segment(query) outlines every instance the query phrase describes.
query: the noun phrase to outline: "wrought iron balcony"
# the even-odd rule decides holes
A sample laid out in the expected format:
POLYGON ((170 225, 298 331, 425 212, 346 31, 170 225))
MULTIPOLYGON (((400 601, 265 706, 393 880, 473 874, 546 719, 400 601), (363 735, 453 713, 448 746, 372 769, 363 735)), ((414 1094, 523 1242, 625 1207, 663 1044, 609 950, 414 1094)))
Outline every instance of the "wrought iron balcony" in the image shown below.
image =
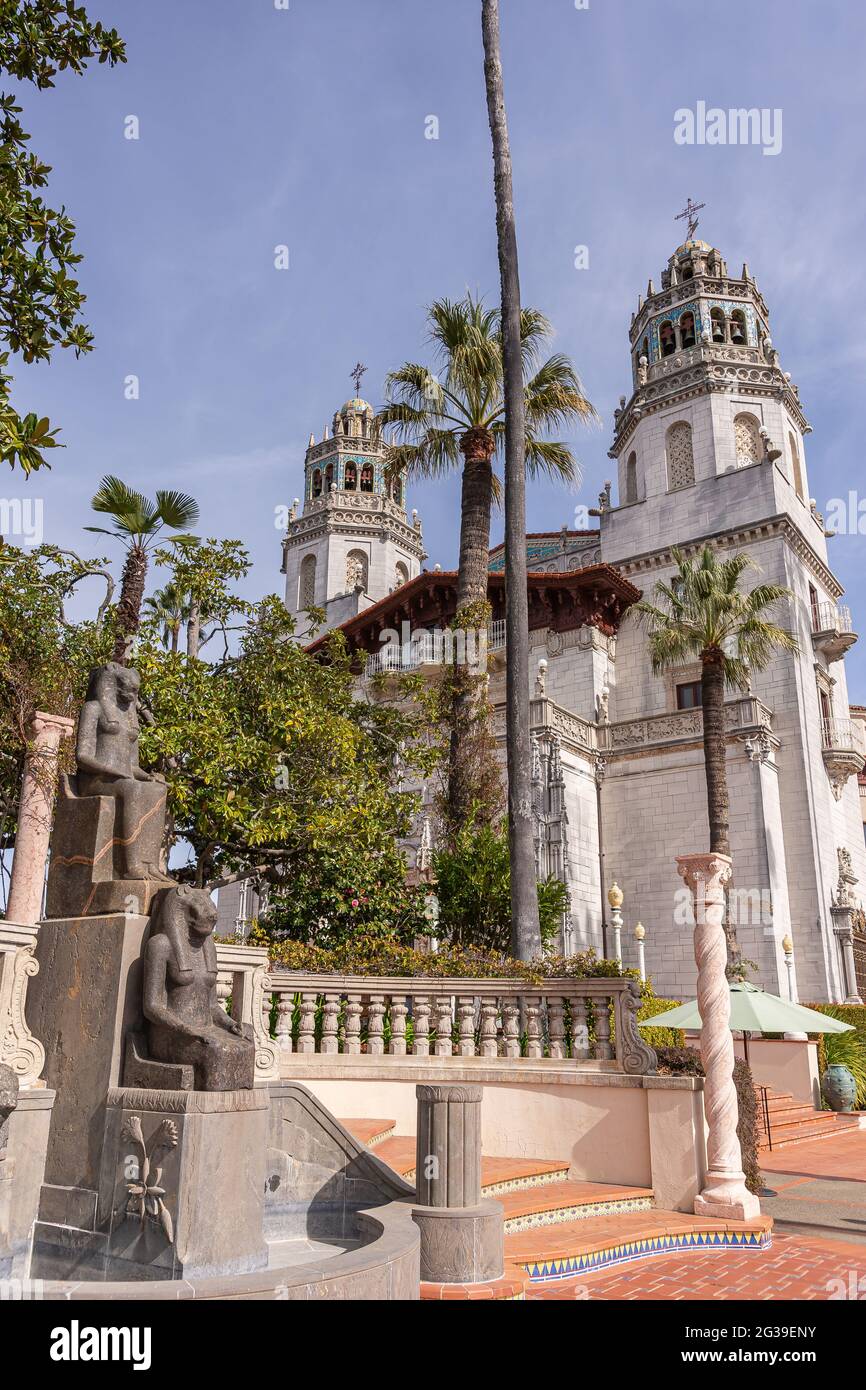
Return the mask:
POLYGON ((840 799, 846 783, 851 776, 862 772, 866 758, 866 731, 860 720, 829 718, 822 721, 822 754, 836 800, 840 799))
POLYGON ((365 666, 364 675, 368 677, 385 673, 404 674, 417 671, 426 666, 468 663, 472 665, 482 662, 487 654, 503 650, 505 646, 505 619, 500 619, 489 623, 485 635, 469 628, 465 634, 460 630, 442 629, 431 632, 421 631, 414 633, 406 643, 390 643, 383 645, 382 650, 371 655, 365 666))

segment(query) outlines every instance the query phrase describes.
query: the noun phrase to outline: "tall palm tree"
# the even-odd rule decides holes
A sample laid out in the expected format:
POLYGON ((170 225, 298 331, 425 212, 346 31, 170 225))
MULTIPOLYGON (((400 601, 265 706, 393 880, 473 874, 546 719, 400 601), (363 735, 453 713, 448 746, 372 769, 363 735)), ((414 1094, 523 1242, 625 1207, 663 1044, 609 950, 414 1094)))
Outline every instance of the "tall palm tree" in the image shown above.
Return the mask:
MULTIPOLYGON (((776 584, 759 584, 746 593, 739 586, 744 573, 758 568, 744 552, 722 560, 709 545, 691 560, 680 549, 671 548, 677 571, 670 581, 655 585, 656 604, 642 600, 632 610, 648 625, 651 662, 655 673, 700 660, 704 754, 711 853, 730 855, 729 800, 726 766, 725 687, 748 690, 751 673, 765 669, 775 650, 798 653, 798 643, 789 631, 773 622, 773 611, 792 591, 776 584)), ((731 963, 739 957, 735 923, 725 925, 731 963)))
POLYGON ((94 511, 111 516, 113 523, 111 528, 91 526, 84 529, 120 539, 126 551, 117 616, 117 634, 113 660, 125 664, 132 640, 139 627, 150 550, 158 541, 182 544, 192 542, 192 537, 174 534, 168 536, 162 535, 166 527, 177 533, 190 527, 198 521, 199 510, 194 498, 176 491, 158 490, 153 501, 131 488, 116 476, 106 475, 91 503, 94 511))
MULTIPOLYGON (((462 471, 456 626, 477 627, 486 623, 491 510, 501 488, 492 463, 504 447, 506 438, 502 323, 500 311, 486 308, 481 300, 469 294, 462 301, 438 300, 428 310, 429 337, 434 347, 438 374, 423 364, 408 362, 385 379, 386 403, 376 420, 379 428, 388 432, 386 465, 391 474, 435 478, 457 468, 462 471)), ((520 314, 520 360, 525 419, 521 460, 534 473, 544 471, 570 483, 577 480, 580 471, 568 445, 545 437, 550 429, 595 417, 570 361, 559 353, 541 361, 541 350, 552 331, 547 319, 535 309, 523 309, 520 314)), ((479 812, 471 770, 480 766, 478 751, 484 745, 484 683, 455 666, 448 786, 448 822, 457 830, 479 812)))
POLYGON ((178 651, 181 627, 190 619, 190 604, 188 596, 182 593, 177 584, 172 581, 144 600, 143 607, 148 612, 148 616, 161 625, 163 645, 174 653, 178 651))
POLYGON ((506 738, 511 901, 511 951, 517 959, 531 959, 541 953, 534 841, 529 703, 529 660, 524 439, 526 425, 523 380, 520 285, 511 160, 502 72, 498 0, 482 0, 482 28, 486 97, 493 150, 497 235, 500 276, 505 424, 504 490, 505 502, 506 638, 509 657, 506 669, 506 738))

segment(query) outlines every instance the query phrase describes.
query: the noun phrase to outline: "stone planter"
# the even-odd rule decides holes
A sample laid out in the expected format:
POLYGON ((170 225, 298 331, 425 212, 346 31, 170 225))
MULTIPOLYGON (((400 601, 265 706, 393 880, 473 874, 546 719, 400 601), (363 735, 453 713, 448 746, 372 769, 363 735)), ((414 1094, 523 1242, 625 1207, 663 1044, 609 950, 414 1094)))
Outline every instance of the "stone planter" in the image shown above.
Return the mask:
POLYGON ((829 1066, 823 1074, 821 1086, 822 1094, 830 1108, 836 1112, 852 1112, 856 1103, 857 1090, 855 1078, 848 1067, 842 1064, 834 1064, 829 1066))

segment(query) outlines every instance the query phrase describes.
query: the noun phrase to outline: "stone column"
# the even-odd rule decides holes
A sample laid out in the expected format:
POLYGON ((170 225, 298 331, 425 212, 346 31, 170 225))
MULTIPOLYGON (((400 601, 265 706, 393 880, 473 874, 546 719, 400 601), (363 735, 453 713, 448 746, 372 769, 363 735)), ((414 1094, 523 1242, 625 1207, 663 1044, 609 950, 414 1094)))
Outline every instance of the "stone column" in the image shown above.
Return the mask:
POLYGON ((845 1003, 858 1005, 864 1003, 857 990, 856 970, 853 946, 853 909, 847 904, 831 905, 831 916, 833 921, 834 933, 839 943, 843 959, 845 991, 846 991, 845 1003))
POLYGON ((6 916, 8 921, 27 926, 37 923, 40 918, 57 774, 58 750, 62 739, 71 735, 74 728, 74 719, 37 712, 28 731, 33 742, 25 762, 19 806, 18 824, 6 916))
POLYGON ((482 1087, 470 1085, 417 1085, 416 1187, 418 1204, 411 1213, 421 1232, 421 1280, 450 1283, 474 1283, 501 1278, 504 1265, 504 1233, 502 1204, 481 1197, 481 1117, 482 1087))
POLYGON ((726 975, 727 953, 723 924, 725 905, 724 886, 731 878, 732 860, 723 854, 694 854, 677 857, 678 871, 693 893, 695 923, 694 946, 697 969, 697 1003, 702 1022, 700 1050, 705 1074, 704 1097, 707 1126, 707 1171, 704 1189, 695 1200, 695 1214, 750 1221, 760 1214, 759 1200, 746 1189, 739 1141, 737 1136, 738 1104, 733 1078, 734 1049, 730 1023, 730 993, 726 975))

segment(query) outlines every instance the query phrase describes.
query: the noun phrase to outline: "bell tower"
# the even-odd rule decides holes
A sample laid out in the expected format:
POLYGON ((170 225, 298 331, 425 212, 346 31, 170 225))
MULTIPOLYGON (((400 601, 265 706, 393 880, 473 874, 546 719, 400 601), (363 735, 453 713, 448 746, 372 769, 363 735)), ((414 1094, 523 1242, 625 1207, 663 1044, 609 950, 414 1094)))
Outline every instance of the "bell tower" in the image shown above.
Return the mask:
POLYGON ((619 504, 602 522, 604 558, 612 562, 648 547, 647 542, 683 543, 712 532, 714 517, 734 525, 786 513, 822 560, 826 560, 824 525, 809 497, 804 440, 811 431, 795 384, 784 370, 771 337, 768 308, 747 263, 734 275, 718 249, 692 235, 671 254, 657 287, 651 278, 630 325, 631 392, 614 412, 614 439, 609 456, 617 463, 619 504))
MULTIPOLYGON (((298 638, 309 634, 308 608, 324 607, 327 618, 319 633, 338 626, 418 575, 425 556, 420 521, 416 512, 407 520, 404 480, 386 478, 384 443, 376 430, 372 405, 357 395, 340 407, 318 441, 311 435, 305 458, 303 504, 296 498, 282 543, 286 606, 296 618, 298 638)), ((363 369, 359 366, 352 374, 358 386, 363 369)))

